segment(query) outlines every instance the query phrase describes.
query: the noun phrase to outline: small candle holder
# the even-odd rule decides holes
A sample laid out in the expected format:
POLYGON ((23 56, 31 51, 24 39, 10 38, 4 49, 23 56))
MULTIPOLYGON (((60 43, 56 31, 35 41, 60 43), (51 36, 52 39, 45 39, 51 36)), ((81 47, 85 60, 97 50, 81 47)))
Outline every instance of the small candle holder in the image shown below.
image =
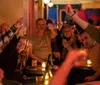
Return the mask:
POLYGON ((35 67, 37 66, 37 60, 34 60, 33 58, 32 62, 32 66, 35 67))
POLYGON ((88 59, 87 62, 87 67, 91 67, 92 65, 92 63, 90 59, 88 59))
POLYGON ((46 67, 46 62, 42 62, 41 64, 43 69, 44 68, 46 67))

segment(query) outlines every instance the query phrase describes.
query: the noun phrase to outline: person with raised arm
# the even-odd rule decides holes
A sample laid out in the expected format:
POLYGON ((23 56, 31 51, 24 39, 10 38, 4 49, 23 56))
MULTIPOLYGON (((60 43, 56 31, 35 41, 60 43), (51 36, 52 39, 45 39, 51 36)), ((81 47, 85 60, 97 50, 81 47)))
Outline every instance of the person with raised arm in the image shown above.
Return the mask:
MULTIPOLYGON (((12 38, 5 48, 3 50, 1 54, 0 55, 0 68, 4 70, 5 74, 5 78, 10 80, 11 79, 15 79, 10 77, 14 77, 13 73, 14 73, 16 67, 18 54, 19 54, 16 47, 17 47, 17 45, 20 40, 19 33, 21 29, 23 22, 23 18, 19 18, 21 19, 18 19, 16 23, 13 23, 15 24, 11 26, 11 29, 12 27, 15 32, 12 38)), ((19 46, 22 47, 22 45, 19 46)))
POLYGON ((32 49, 30 51, 30 56, 35 59, 39 62, 47 61, 48 55, 52 53, 51 46, 51 39, 53 39, 57 36, 57 32, 56 32, 54 24, 50 23, 47 25, 46 24, 46 20, 42 18, 38 18, 36 21, 36 31, 30 38, 30 39, 32 42, 32 49))
MULTIPOLYGON (((64 61, 53 77, 50 82, 49 85, 65 85, 66 79, 67 77, 68 79, 68 76, 73 66, 76 65, 74 66, 78 65, 76 61, 81 59, 85 59, 87 55, 87 53, 86 52, 81 50, 82 51, 78 50, 74 50, 70 51, 66 57, 65 61, 64 61)), ((66 11, 78 25, 84 30, 92 37, 99 43, 100 43, 100 30, 98 29, 96 29, 96 27, 92 25, 91 25, 85 21, 81 19, 78 15, 75 14, 73 10, 70 6, 66 6, 66 11), (93 35, 94 33, 95 35, 96 36, 93 35)), ((94 82, 89 82, 78 84, 76 85, 100 85, 100 81, 92 81, 94 82)))
POLYGON ((100 43, 100 30, 96 28, 96 27, 81 19, 73 10, 71 6, 66 5, 66 10, 67 14, 69 14, 72 19, 84 30, 94 39, 99 43, 100 43))

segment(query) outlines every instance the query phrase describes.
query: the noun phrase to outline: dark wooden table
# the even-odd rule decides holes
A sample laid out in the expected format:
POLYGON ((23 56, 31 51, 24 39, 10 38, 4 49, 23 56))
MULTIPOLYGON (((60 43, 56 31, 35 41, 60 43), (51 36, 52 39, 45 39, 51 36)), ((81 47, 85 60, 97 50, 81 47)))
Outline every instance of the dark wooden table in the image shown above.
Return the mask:
MULTIPOLYGON (((45 72, 44 68, 43 68, 40 66, 35 67, 29 66, 25 69, 24 74, 26 75, 26 79, 24 85, 46 85, 42 83, 44 83, 44 82, 43 78, 44 79, 45 72)), ((52 71, 53 73, 53 70, 52 71)))
POLYGON ((70 73, 68 77, 68 85, 74 85, 80 83, 84 83, 85 81, 84 82, 85 77, 93 75, 93 71, 91 67, 76 67, 78 68, 73 68, 70 73))

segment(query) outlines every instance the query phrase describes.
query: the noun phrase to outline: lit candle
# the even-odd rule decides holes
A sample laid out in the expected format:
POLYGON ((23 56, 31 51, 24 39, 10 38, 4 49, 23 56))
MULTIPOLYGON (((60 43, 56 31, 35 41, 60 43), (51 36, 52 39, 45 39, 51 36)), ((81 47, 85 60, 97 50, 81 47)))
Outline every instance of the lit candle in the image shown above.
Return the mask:
POLYGON ((42 62, 42 68, 45 68, 46 66, 46 62, 42 62))
POLYGON ((42 71, 45 71, 45 68, 42 68, 42 71))
POLYGON ((49 74, 47 73, 46 72, 45 79, 49 79, 49 74))
POLYGON ((45 80, 44 83, 44 85, 48 85, 49 84, 49 80, 45 80))
POLYGON ((91 60, 88 59, 87 62, 87 67, 91 67, 92 63, 91 60))

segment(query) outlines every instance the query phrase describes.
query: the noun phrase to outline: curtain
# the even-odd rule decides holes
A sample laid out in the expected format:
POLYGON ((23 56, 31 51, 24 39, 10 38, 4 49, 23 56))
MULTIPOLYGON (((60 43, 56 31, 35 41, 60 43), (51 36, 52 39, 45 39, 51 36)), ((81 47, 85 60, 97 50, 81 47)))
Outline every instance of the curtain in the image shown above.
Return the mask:
POLYGON ((34 27, 35 25, 34 20, 35 22, 34 17, 34 0, 24 0, 24 20, 25 24, 27 31, 26 29, 27 37, 30 37, 34 32, 34 27))

